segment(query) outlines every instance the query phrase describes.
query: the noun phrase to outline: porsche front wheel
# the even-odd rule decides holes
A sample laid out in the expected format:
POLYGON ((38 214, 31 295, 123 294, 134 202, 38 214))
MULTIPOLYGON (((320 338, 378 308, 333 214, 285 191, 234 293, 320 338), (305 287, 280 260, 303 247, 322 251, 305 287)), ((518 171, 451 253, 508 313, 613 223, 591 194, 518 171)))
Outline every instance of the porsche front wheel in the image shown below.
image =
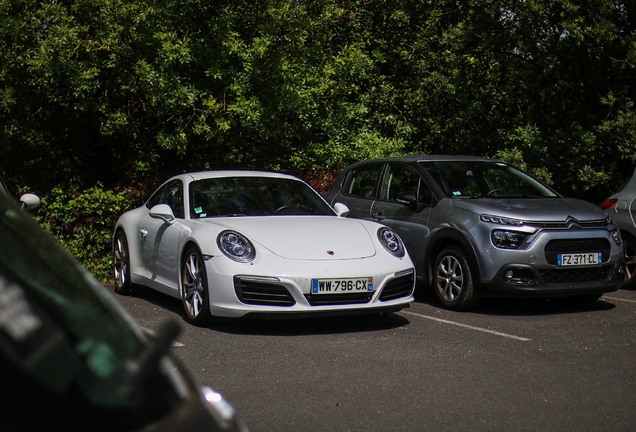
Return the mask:
POLYGON ((208 282, 202 255, 198 249, 194 247, 189 247, 186 251, 182 258, 181 265, 181 295, 187 319, 194 325, 201 326, 208 324, 211 320, 209 304, 208 282))

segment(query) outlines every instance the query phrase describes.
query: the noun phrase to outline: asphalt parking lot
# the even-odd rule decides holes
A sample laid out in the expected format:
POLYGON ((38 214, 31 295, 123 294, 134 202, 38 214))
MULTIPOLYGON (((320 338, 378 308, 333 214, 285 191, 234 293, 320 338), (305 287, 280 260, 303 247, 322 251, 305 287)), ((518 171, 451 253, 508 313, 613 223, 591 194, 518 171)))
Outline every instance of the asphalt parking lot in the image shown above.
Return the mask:
POLYGON ((636 429, 636 344, 636 291, 620 290, 588 305, 574 305, 561 300, 485 300, 478 310, 466 314, 441 309, 425 291, 409 309, 385 316, 318 319, 223 322, 208 328, 196 328, 185 322, 180 301, 143 288, 135 295, 126 297, 113 294, 143 327, 151 330, 169 316, 181 321, 183 329, 173 349, 205 383, 220 391, 234 406, 252 431, 508 431, 512 430, 611 431, 636 429))

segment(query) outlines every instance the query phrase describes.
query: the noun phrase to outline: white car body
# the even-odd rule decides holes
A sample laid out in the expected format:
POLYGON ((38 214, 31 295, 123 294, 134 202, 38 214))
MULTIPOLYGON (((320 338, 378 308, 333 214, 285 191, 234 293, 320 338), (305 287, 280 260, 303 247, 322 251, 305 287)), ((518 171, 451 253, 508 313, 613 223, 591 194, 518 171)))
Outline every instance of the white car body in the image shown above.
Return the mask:
POLYGON ((205 179, 249 177, 282 179, 306 184, 295 177, 277 173, 248 171, 210 171, 177 175, 160 187, 176 180, 183 182, 183 217, 172 218, 167 204, 161 203, 150 208, 147 204, 123 214, 116 224, 114 248, 118 233, 125 233, 128 251, 130 281, 162 292, 177 298, 183 298, 182 287, 185 253, 195 247, 200 253, 205 265, 210 316, 236 318, 250 315, 323 313, 392 312, 409 306, 412 300, 415 280, 413 263, 406 252, 400 257, 392 255, 379 239, 378 231, 388 229, 375 222, 340 217, 314 192, 332 214, 325 215, 300 215, 282 214, 250 216, 237 215, 206 217, 200 208, 191 211, 189 187, 194 182, 205 179), (346 280, 370 278, 373 282, 373 292, 359 291, 355 294, 311 294, 312 279, 346 280), (221 250, 218 239, 220 234, 228 231, 239 233, 253 243, 255 254, 250 262, 241 262, 231 259, 221 250), (365 293, 369 301, 360 301, 365 293))

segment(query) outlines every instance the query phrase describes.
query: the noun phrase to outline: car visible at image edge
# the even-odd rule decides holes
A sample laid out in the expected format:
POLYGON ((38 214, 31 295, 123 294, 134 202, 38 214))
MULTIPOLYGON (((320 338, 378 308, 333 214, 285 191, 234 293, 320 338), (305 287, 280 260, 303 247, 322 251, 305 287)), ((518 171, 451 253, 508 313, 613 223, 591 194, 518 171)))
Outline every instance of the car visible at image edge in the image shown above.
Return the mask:
POLYGON ((626 276, 625 281, 621 288, 632 289, 636 288, 636 220, 635 216, 636 212, 636 169, 632 174, 615 193, 610 196, 599 206, 606 211, 614 223, 619 227, 623 241, 623 247, 625 260, 626 276))
POLYGON ((175 320, 165 321, 151 337, 141 330, 107 290, 11 199, 0 194, 0 384, 0 429, 8 432, 37 430, 84 431, 248 431, 234 409, 219 393, 199 383, 190 370, 169 351, 180 328, 175 320))
POLYGON ((392 228, 403 240, 415 265, 418 278, 431 287, 444 307, 451 309, 466 310, 476 307, 482 297, 565 297, 578 302, 592 302, 608 292, 616 291, 625 278, 622 240, 618 228, 603 210, 589 202, 565 197, 535 178, 503 161, 471 156, 410 155, 359 162, 344 169, 325 196, 331 205, 344 204, 350 209, 348 217, 378 221, 392 228))

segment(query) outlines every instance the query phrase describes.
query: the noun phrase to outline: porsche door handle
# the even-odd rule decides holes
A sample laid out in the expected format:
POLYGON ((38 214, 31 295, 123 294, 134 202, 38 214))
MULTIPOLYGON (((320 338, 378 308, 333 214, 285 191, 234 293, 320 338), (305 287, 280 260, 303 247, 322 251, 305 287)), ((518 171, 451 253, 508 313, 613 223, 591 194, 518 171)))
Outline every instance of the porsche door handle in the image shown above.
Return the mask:
POLYGON ((149 232, 145 229, 141 229, 140 231, 140 235, 142 239, 146 237, 147 237, 148 233, 149 232))

